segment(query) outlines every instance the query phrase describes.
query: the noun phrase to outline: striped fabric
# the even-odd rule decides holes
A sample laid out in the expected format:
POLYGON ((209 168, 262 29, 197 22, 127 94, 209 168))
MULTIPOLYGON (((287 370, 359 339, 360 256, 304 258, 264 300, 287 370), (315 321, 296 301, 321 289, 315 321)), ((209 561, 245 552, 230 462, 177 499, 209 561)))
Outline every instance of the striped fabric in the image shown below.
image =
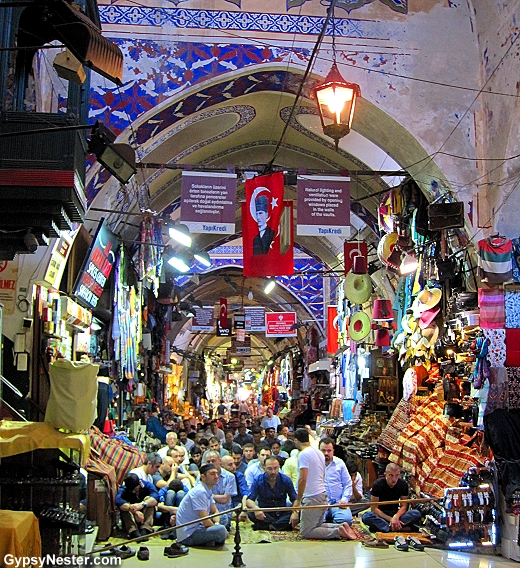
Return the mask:
POLYGON ((512 242, 505 237, 489 238, 478 241, 479 254, 478 259, 478 273, 483 282, 494 283, 502 283, 513 279, 512 266, 512 242))
POLYGON ((501 288, 488 288, 490 289, 478 288, 478 302, 480 310, 480 327, 484 329, 500 329, 505 328, 505 299, 504 290, 501 288))
POLYGON ((117 485, 121 486, 127 474, 131 469, 141 466, 144 462, 146 457, 146 453, 134 446, 131 446, 119 440, 112 438, 100 432, 97 428, 92 427, 90 437, 91 449, 95 450, 99 455, 100 460, 115 468, 117 485))
POLYGON ((91 456, 86 466, 86 470, 90 473, 93 473, 104 478, 110 496, 111 510, 113 513, 116 509, 115 500, 118 489, 115 471, 113 467, 105 463, 98 458, 91 456))

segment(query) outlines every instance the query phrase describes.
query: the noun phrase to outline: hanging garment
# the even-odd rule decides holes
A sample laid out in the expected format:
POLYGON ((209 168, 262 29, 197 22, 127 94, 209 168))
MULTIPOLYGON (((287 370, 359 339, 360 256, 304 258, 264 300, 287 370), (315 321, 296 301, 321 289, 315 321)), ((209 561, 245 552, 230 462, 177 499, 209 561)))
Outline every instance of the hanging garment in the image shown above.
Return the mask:
POLYGON ((506 328, 520 328, 520 290, 506 290, 505 295, 506 328))
POLYGON ((504 367, 506 359, 506 329, 483 329, 484 336, 489 340, 488 351, 488 360, 491 367, 504 367))
POLYGON ((509 410, 516 410, 520 409, 520 367, 507 367, 508 389, 508 401, 507 405, 509 410))
POLYGON ((500 368, 491 368, 491 373, 489 381, 489 390, 487 400, 487 404, 484 412, 485 416, 492 413, 498 409, 506 409, 508 398, 508 382, 507 371, 505 367, 500 368))
POLYGON ((480 311, 480 327, 484 329, 492 329, 505 328, 505 299, 503 289, 497 288, 488 288, 490 289, 478 288, 478 300, 480 311))
POLYGON ((520 282, 520 238, 513 238, 512 241, 512 262, 513 280, 516 282, 520 282))
POLYGON ((506 338, 505 342, 506 350, 506 354, 505 367, 520 367, 520 328, 506 328, 505 332, 506 338))
POLYGON ((486 379, 489 379, 490 375, 490 370, 489 363, 487 359, 489 340, 484 336, 480 336, 476 338, 474 350, 477 358, 474 372, 472 374, 473 385, 475 389, 479 389, 483 386, 486 379))
POLYGON ((512 241, 504 237, 489 237, 478 242, 479 253, 478 258, 478 273, 483 282, 492 283, 502 283, 511 280, 513 276, 512 271, 512 241))

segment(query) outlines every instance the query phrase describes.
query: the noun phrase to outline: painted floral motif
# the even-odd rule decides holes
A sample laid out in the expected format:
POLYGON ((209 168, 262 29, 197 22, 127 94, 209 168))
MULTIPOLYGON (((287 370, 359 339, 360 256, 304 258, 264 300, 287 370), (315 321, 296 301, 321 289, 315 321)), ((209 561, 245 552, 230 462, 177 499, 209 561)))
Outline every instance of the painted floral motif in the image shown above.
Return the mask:
POLYGON ((504 367, 506 358, 506 353, 505 340, 506 336, 505 329, 483 329, 484 336, 489 340, 487 357, 490 365, 490 367, 504 367))

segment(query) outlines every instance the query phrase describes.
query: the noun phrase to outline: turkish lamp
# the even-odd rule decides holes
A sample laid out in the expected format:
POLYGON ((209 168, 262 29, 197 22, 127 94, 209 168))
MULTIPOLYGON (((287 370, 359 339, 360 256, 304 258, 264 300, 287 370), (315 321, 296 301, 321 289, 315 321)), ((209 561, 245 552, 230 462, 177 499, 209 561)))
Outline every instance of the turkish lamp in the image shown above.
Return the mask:
POLYGON ((318 108, 324 134, 335 141, 336 151, 340 139, 347 135, 350 131, 354 114, 356 98, 361 95, 359 86, 355 84, 346 82, 341 75, 338 69, 336 62, 334 62, 323 84, 314 87, 313 92, 318 104, 318 108))
POLYGON ((181 225, 176 225, 168 227, 168 231, 170 238, 174 240, 180 244, 187 247, 191 247, 192 241, 191 235, 186 225, 180 224, 181 225))

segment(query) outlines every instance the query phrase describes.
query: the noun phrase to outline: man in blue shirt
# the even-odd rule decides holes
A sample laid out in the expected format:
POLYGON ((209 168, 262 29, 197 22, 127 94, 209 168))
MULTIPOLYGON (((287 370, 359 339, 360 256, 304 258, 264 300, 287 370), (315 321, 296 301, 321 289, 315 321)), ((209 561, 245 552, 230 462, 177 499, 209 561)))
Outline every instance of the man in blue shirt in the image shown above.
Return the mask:
POLYGON ((154 485, 148 481, 141 480, 136 474, 131 473, 124 479, 124 484, 118 491, 115 502, 120 511, 123 525, 128 534, 131 539, 141 536, 146 536, 154 532, 153 528, 155 509, 159 499, 157 491, 154 485))
POLYGON ((177 512, 177 526, 201 519, 198 523, 176 529, 177 542, 189 546, 222 546, 228 535, 226 528, 220 524, 219 516, 212 519, 202 519, 207 516, 218 512, 212 493, 213 488, 219 481, 219 472, 213 464, 205 464, 200 469, 200 482, 193 487, 182 501, 177 512))
POLYGON ((251 488, 254 480, 265 472, 265 462, 267 458, 271 456, 271 449, 266 445, 261 445, 258 450, 258 459, 253 461, 249 463, 247 468, 244 474, 249 488, 251 488))
MULTIPOLYGON (((233 508, 232 498, 238 494, 235 476, 221 467, 221 458, 217 451, 209 451, 206 458, 207 462, 215 466, 219 474, 217 482, 212 489, 213 498, 216 504, 217 510, 220 512, 233 508)), ((221 524, 225 526, 228 531, 231 525, 231 513, 221 514, 220 520, 221 524)))
POLYGON ((281 422, 278 416, 274 415, 272 407, 269 407, 267 411, 267 415, 263 418, 260 424, 261 428, 266 429, 270 427, 274 428, 276 434, 276 429, 281 423, 281 422))
POLYGON ((265 472, 254 480, 251 489, 249 496, 246 502, 249 509, 255 509, 248 514, 253 524, 253 530, 269 530, 286 531, 293 530, 290 521, 292 511, 263 512, 257 509, 280 507, 286 507, 288 499, 293 504, 297 497, 292 480, 280 472, 280 467, 278 459, 274 457, 268 457, 265 462, 265 472))
MULTIPOLYGON (((238 506, 242 503, 244 495, 246 498, 249 494, 249 490, 244 474, 238 471, 236 467, 236 463, 231 456, 224 456, 221 461, 222 468, 230 473, 235 476, 236 483, 237 487, 237 495, 232 498, 232 504, 234 508, 238 506)), ((240 520, 247 520, 247 516, 245 516, 240 520)))
POLYGON ((336 504, 339 506, 327 510, 325 521, 338 524, 348 523, 348 526, 352 524, 353 520, 350 508, 345 507, 349 502, 352 495, 352 481, 345 464, 342 460, 334 455, 334 441, 330 438, 324 438, 319 442, 319 447, 325 458, 325 486, 329 504, 336 504))

